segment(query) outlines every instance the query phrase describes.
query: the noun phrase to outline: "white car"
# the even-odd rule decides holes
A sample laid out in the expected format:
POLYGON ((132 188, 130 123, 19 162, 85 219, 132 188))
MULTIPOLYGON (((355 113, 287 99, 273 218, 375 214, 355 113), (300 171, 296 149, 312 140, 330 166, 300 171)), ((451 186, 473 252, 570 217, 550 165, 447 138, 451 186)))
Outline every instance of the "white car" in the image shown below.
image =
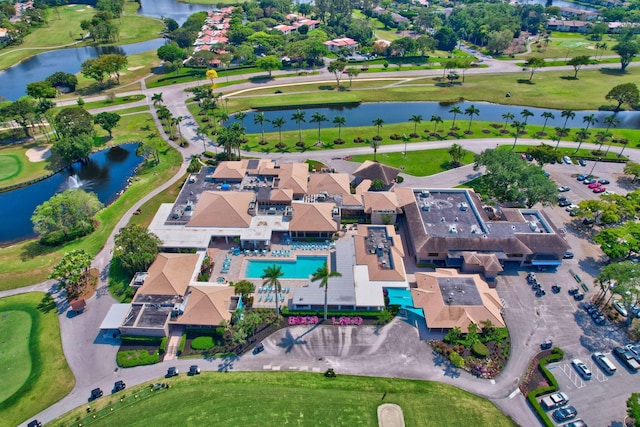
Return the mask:
POLYGON ((588 367, 579 359, 572 359, 571 363, 581 377, 586 380, 590 379, 592 377, 592 373, 588 367))
POLYGON ((603 192, 602 195, 612 195, 616 194, 615 192, 610 190, 607 190, 603 192))
POLYGON ((626 308, 625 308, 623 303, 617 300, 612 303, 614 309, 624 317, 627 317, 628 315, 626 308))
POLYGON ((573 164, 573 163, 569 156, 564 156, 563 158, 563 162, 566 164, 570 165, 573 164))

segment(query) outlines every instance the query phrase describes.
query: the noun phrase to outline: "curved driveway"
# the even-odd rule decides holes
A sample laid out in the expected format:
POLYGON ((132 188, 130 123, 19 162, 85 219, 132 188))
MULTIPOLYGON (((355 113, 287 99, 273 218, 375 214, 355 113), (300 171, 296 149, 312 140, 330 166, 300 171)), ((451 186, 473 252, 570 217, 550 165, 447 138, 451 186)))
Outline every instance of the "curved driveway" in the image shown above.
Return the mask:
MULTIPOLYGON (((371 343, 390 350, 384 359, 374 363, 377 354, 336 354, 319 360, 315 351, 294 357, 289 347, 294 348, 299 337, 308 333, 297 328, 288 328, 278 332, 267 341, 268 350, 256 357, 246 355, 235 359, 198 362, 203 370, 260 370, 274 367, 301 370, 324 370, 328 366, 336 367, 339 372, 367 375, 428 379, 450 383, 484 397, 491 398, 501 409, 522 425, 535 425, 537 421, 521 395, 514 391, 534 349, 514 345, 511 361, 495 381, 480 380, 463 372, 456 373, 435 364, 428 347, 417 339, 406 340, 401 354, 393 342, 399 336, 417 337, 415 330, 400 321, 395 321, 373 334, 373 328, 361 328, 365 347, 372 348, 371 343)), ((115 380, 122 379, 130 386, 162 376, 170 362, 120 371, 114 363, 119 343, 99 335, 98 328, 114 300, 109 294, 107 286, 108 268, 113 247, 113 237, 122 226, 126 225, 133 212, 149 199, 177 181, 186 170, 190 156, 201 152, 201 142, 195 138, 196 125, 185 106, 187 95, 183 89, 203 82, 195 82, 156 89, 129 92, 131 94, 144 93, 147 97, 142 103, 149 103, 153 92, 162 92, 164 102, 174 115, 184 117, 182 128, 183 136, 191 142, 188 148, 179 148, 185 158, 181 168, 172 179, 155 189, 132 207, 117 224, 104 247, 96 257, 92 265, 100 270, 100 282, 96 295, 89 300, 86 313, 72 317, 58 294, 63 350, 76 379, 76 386, 70 394, 35 417, 44 422, 50 421, 71 409, 86 402, 91 388, 100 387, 106 391, 110 390, 115 380)), ((311 158, 326 162, 337 170, 349 172, 353 170, 353 164, 339 159, 347 155, 371 153, 369 146, 302 153, 244 153, 252 156, 295 161, 311 158)), ((420 178, 407 176, 403 185, 448 187, 467 181, 477 174, 470 165, 429 177, 420 178)), ((408 152, 427 149, 447 147, 456 142, 475 153, 510 140, 490 138, 411 143, 407 148, 408 152)), ((512 62, 488 61, 491 66, 486 69, 469 69, 468 73, 514 72, 522 70, 512 62)), ((277 79, 277 85, 323 80, 334 81, 326 71, 319 75, 277 79)), ((26 292, 50 290, 53 282, 49 281, 42 284, 1 292, 0 297, 26 292)), ((385 73, 385 77, 416 78, 440 74, 433 70, 425 70, 418 73, 385 73)), ((379 153, 404 151, 404 143, 379 147, 379 153)), ((224 89, 229 93, 258 86, 256 83, 241 83, 224 89)), ((635 162, 640 160, 640 151, 629 148, 625 151, 635 162)), ((183 369, 188 367, 194 361, 178 360, 170 363, 183 369)), ((311 334, 322 334, 324 329, 343 332, 343 328, 329 328, 317 327, 311 334)), ((540 139, 519 139, 518 144, 538 143, 540 139)), ((166 139, 152 107, 151 111, 162 135, 166 139)), ((575 143, 562 142, 561 146, 575 147, 575 143)), ((583 148, 596 148, 596 144, 583 144, 583 148)), ((561 69, 567 67, 549 67, 548 69, 561 69)), ((128 108, 136 103, 118 107, 128 108)))

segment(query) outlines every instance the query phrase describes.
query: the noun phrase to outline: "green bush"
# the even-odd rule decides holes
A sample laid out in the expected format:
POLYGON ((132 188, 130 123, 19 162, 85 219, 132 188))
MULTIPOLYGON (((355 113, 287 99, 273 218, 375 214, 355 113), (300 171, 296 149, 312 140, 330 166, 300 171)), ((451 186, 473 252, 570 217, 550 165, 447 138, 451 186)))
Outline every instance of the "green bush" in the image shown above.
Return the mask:
POLYGON ((540 360, 539 367, 544 376, 551 385, 546 387, 539 388, 532 391, 527 394, 527 399, 537 414, 539 418, 546 427, 553 427, 554 423, 550 419, 539 403, 536 398, 544 394, 557 391, 559 387, 556 379, 546 367, 548 363, 561 360, 564 356, 564 351, 557 347, 552 350, 552 354, 540 360))
POLYGON ((125 368, 133 367, 138 366, 155 364, 160 361, 159 352, 157 350, 154 354, 150 354, 145 350, 129 350, 127 351, 119 351, 117 354, 117 362, 118 366, 125 368))
POLYGON ((477 342, 472 345, 471 350, 477 357, 481 357, 482 358, 487 357, 489 353, 489 349, 483 344, 481 342, 477 342))
POLYGON ((179 356, 183 353, 186 345, 186 333, 184 333, 181 338, 177 354, 179 356))
POLYGON ((465 364, 465 362, 462 356, 456 352, 452 351, 449 356, 450 361, 454 366, 458 368, 462 368, 465 364))
POLYGON ((191 343, 191 348, 195 350, 208 350, 214 347, 215 345, 213 338, 209 336, 202 336, 195 338, 191 343))
POLYGON ((161 341, 159 351, 160 349, 160 354, 164 354, 166 351, 168 342, 168 338, 167 337, 163 337, 161 341))
POLYGON ((215 154, 214 153, 209 151, 205 151, 203 154, 204 157, 210 158, 214 158, 215 156, 215 154))
POLYGON ((225 328, 223 327, 217 327, 215 330, 215 334, 220 337, 224 336, 225 332, 225 328))
POLYGON ((160 345, 161 342, 163 338, 161 337, 136 336, 126 335, 121 335, 120 338, 122 342, 132 342, 141 343, 156 344, 160 345))

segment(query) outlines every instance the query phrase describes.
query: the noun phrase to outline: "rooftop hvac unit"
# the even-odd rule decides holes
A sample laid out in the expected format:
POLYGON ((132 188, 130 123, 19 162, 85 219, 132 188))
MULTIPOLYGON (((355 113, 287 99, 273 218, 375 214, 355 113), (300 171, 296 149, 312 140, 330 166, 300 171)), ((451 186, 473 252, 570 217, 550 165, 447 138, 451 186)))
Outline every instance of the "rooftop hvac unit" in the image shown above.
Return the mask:
POLYGON ((459 208, 460 206, 460 211, 466 211, 468 210, 468 206, 467 203, 463 202, 461 202, 459 208))
POLYGON ((538 226, 535 222, 531 221, 529 224, 530 229, 534 232, 537 232, 538 230, 538 226))
POLYGON ((452 234, 456 234, 457 232, 457 227, 454 225, 450 225, 449 228, 449 232, 452 234))
POLYGON ((423 198, 428 198, 430 196, 430 192, 427 190, 423 190, 422 192, 421 190, 420 197, 423 198))
POLYGON ((430 206, 427 204, 423 205, 422 204, 421 210, 427 212, 430 210, 430 206))

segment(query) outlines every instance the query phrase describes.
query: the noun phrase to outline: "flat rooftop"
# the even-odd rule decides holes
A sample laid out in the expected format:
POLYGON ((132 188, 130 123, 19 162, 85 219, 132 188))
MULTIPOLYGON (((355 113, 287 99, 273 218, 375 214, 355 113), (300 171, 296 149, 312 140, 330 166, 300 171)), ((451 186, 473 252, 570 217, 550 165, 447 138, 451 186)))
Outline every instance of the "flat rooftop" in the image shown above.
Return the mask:
POLYGON ((462 305, 467 306, 480 306, 484 304, 478 290, 475 281, 469 277, 438 277, 437 282, 441 292, 443 300, 446 305, 451 305, 458 306, 462 305))

